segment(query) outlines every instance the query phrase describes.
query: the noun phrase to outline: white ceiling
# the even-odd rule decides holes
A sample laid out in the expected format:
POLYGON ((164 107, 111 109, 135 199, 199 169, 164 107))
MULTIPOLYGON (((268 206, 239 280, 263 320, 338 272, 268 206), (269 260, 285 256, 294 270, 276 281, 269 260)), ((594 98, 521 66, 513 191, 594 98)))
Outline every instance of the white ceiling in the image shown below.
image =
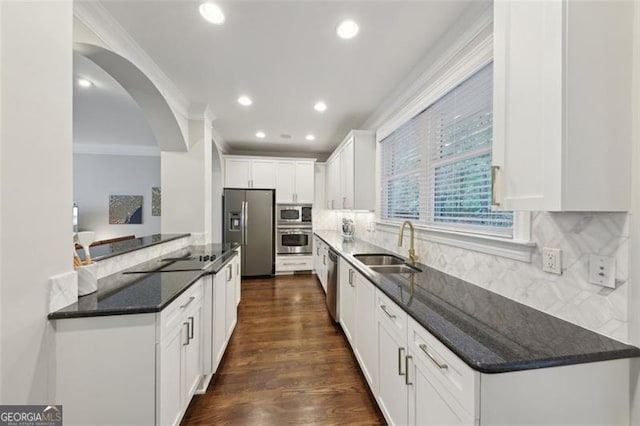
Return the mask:
POLYGON ((131 146, 142 146, 150 148, 146 152, 159 151, 154 135, 141 109, 125 89, 110 75, 92 61, 80 54, 74 52, 73 60, 74 76, 73 111, 73 137, 75 146, 84 145, 79 151, 88 152, 109 146, 119 146, 121 150, 131 146), (82 88, 77 84, 78 78, 85 78, 94 84, 88 88, 82 88))
POLYGON ((217 26, 204 21, 198 13, 199 1, 137 1, 103 0, 103 5, 133 38, 173 81, 190 101, 209 104, 216 118, 214 126, 234 151, 259 151, 313 153, 328 153, 337 145, 350 129, 359 128, 464 11, 472 1, 225 1, 218 2, 226 15, 225 25, 217 26), (335 28, 340 19, 349 17, 360 24, 360 33, 354 40, 342 40, 335 35, 335 28), (249 95, 255 101, 251 107, 242 107, 235 101, 241 93, 249 95), (313 104, 320 99, 327 103, 328 109, 323 115, 313 110, 313 104), (259 141, 254 134, 262 129, 268 136, 259 141), (309 132, 317 137, 312 143, 303 139, 309 132), (281 139, 280 134, 291 134, 291 139, 281 139))

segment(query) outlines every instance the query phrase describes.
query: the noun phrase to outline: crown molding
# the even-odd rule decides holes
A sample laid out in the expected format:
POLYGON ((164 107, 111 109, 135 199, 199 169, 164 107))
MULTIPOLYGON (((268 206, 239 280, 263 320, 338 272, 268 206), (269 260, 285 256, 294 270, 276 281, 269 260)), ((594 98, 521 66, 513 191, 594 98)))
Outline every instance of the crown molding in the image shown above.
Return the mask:
POLYGON ((483 2, 469 9, 465 17, 459 20, 457 25, 439 41, 439 48, 429 50, 432 52, 422 59, 414 69, 373 113, 360 128, 376 130, 391 117, 406 109, 414 100, 416 94, 421 93, 433 82, 437 75, 451 63, 478 37, 484 32, 491 28, 493 24, 493 11, 492 4, 483 2))
POLYGON ((160 156, 160 150, 158 146, 152 146, 116 144, 84 143, 74 142, 73 147, 73 154, 80 154, 105 155, 132 156, 160 156))
POLYGON ((190 102, 171 80, 153 60, 135 41, 105 8, 99 1, 75 1, 74 6, 74 16, 86 26, 108 47, 133 63, 151 80, 172 107, 184 117, 188 117, 190 102))

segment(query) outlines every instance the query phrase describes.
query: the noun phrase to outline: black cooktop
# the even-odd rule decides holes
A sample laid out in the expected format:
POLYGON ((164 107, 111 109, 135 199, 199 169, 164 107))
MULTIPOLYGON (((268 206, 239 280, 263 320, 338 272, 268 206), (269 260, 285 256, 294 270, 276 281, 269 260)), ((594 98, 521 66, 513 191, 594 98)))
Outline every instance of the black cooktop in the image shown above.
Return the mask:
POLYGON ((148 266, 143 266, 138 269, 134 268, 124 273, 126 274, 137 273, 160 272, 191 271, 197 271, 207 269, 216 260, 216 255, 212 254, 206 254, 204 255, 194 256, 188 255, 184 257, 169 257, 161 259, 161 267, 156 265, 152 267, 148 266))

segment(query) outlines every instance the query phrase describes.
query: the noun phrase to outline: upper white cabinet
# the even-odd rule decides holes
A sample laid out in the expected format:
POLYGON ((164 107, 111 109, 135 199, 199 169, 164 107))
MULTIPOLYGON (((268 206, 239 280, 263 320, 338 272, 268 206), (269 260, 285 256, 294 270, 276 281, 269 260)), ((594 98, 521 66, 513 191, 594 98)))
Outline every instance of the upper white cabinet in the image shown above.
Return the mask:
POLYGON ((314 200, 314 159, 293 159, 269 157, 235 156, 225 156, 225 187, 232 188, 247 188, 276 189, 276 203, 291 203, 312 204, 314 200))
POLYGON ((284 160, 276 162, 276 203, 289 203, 312 204, 314 200, 314 160, 284 160))
POLYGON ((327 161, 326 183, 327 189, 327 208, 332 209, 357 210, 375 210, 375 136, 373 132, 352 130, 327 161))
POLYGON ((314 176, 315 180, 314 185, 314 203, 313 205, 314 209, 322 209, 326 208, 325 202, 326 198, 326 188, 325 184, 326 168, 326 164, 322 163, 316 163, 314 166, 314 176))
POLYGON ((270 159, 236 156, 227 156, 225 159, 225 187, 232 188, 251 188, 270 189, 275 188, 275 161, 270 159))
POLYGON ((494 204, 505 210, 580 211, 624 211, 629 209, 631 152, 631 94, 633 2, 543 1, 518 2, 501 0, 494 2, 494 125, 493 158, 494 172, 494 204))

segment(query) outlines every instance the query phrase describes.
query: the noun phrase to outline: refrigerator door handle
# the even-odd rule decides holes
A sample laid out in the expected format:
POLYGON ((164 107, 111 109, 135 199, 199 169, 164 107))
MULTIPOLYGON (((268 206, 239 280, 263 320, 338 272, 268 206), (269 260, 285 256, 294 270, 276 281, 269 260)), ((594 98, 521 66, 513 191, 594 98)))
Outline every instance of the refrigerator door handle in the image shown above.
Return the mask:
POLYGON ((242 200, 241 211, 241 244, 245 244, 246 236, 246 202, 242 200))
POLYGON ((244 227, 243 225, 244 230, 243 243, 245 245, 247 245, 248 223, 248 201, 245 201, 244 204, 244 227))

